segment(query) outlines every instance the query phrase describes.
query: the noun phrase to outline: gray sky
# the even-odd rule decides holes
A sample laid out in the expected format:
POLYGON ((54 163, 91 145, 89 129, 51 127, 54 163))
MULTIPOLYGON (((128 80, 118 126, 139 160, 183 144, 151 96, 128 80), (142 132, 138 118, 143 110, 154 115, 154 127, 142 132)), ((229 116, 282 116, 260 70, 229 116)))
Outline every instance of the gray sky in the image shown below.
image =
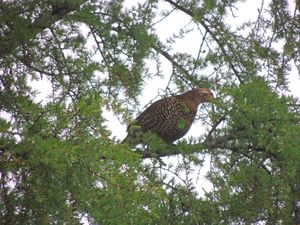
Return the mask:
MULTIPOLYGON (((169 78, 172 73, 172 64, 162 57, 161 58, 161 69, 166 78, 162 78, 156 77, 149 80, 148 79, 139 99, 141 104, 138 107, 139 111, 152 100, 160 94, 163 94, 163 90, 166 88, 169 78)), ((156 25, 157 34, 159 35, 162 41, 164 41, 173 35, 174 31, 177 34, 180 28, 196 28, 194 23, 190 23, 190 18, 183 13, 175 12, 164 20, 156 25)), ((250 0, 238 3, 233 13, 235 17, 230 16, 227 18, 227 22, 234 29, 245 21, 256 20, 258 13, 258 9, 261 5, 261 0, 250 0)), ((184 38, 177 41, 173 49, 170 54, 177 52, 188 53, 196 57, 198 53, 200 35, 198 30, 196 29, 184 38)), ((107 119, 106 125, 112 132, 112 137, 122 140, 126 135, 126 124, 121 124, 118 118, 111 112, 105 110, 104 115, 107 119)), ((209 171, 209 156, 205 162, 205 166, 201 168, 195 168, 195 173, 193 174, 195 182, 199 181, 198 190, 201 194, 203 188, 210 189, 211 185, 207 182, 206 182, 204 177, 207 171, 209 171)), ((44 101, 51 92, 51 85, 46 80, 32 81, 32 87, 40 92, 37 97, 37 101, 44 101)), ((291 92, 286 94, 291 94, 300 97, 300 81, 299 74, 294 66, 288 77, 289 81, 289 88, 291 92)), ((205 127, 200 122, 196 122, 192 126, 190 130, 185 137, 199 136, 199 131, 205 133, 205 127)), ((181 156, 173 156, 175 157, 164 158, 165 163, 174 163, 180 160, 181 156)), ((151 72, 155 73, 156 67, 155 63, 147 59, 147 64, 151 72)), ((159 10, 170 7, 168 3, 160 3, 159 10)), ((137 1, 133 0, 127 0, 126 5, 130 6, 135 5, 137 1)), ((292 14, 295 7, 293 0, 289 0, 292 14)), ((264 0, 265 6, 269 4, 270 0, 264 0)), ((207 68, 208 75, 211 68, 207 68)), ((92 43, 90 47, 94 47, 92 43)), ((202 72, 205 74, 206 70, 202 72)), ((279 49, 281 46, 277 46, 279 49)))

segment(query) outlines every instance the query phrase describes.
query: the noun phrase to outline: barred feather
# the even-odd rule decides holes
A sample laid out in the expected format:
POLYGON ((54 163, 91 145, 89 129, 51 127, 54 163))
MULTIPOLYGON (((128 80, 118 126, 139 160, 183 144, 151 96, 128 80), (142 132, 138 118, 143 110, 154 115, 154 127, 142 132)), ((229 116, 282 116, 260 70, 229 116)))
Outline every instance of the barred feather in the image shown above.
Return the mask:
POLYGON ((131 145, 136 145, 143 142, 142 139, 142 135, 145 133, 150 132, 155 134, 162 139, 167 143, 171 143, 177 140, 182 137, 187 133, 191 126, 195 118, 199 104, 206 102, 212 101, 214 97, 211 91, 207 89, 203 88, 199 88, 184 93, 180 95, 177 95, 164 98, 157 101, 152 104, 146 109, 129 125, 127 130, 128 134, 126 138, 122 142, 127 142, 131 145))

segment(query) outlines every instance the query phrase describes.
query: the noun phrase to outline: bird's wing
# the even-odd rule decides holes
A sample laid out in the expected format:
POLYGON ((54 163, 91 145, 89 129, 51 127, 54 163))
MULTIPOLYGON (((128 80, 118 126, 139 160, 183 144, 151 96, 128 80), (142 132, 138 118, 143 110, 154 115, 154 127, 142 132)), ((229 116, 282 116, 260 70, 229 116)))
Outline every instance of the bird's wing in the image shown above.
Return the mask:
POLYGON ((167 106, 166 99, 169 99, 167 98, 163 99, 161 99, 153 103, 140 114, 135 120, 141 127, 144 132, 149 130, 153 130, 155 127, 160 126, 161 123, 163 118, 165 109, 167 106))

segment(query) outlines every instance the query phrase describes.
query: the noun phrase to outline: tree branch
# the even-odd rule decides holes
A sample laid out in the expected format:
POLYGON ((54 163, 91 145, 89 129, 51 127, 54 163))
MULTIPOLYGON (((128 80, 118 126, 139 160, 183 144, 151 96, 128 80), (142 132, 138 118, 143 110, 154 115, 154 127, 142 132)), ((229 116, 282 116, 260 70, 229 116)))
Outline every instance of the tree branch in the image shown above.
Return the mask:
POLYGON ((188 77, 191 76, 187 70, 175 61, 171 55, 167 52, 165 51, 160 47, 154 44, 152 46, 153 49, 163 56, 173 64, 171 65, 173 65, 177 68, 184 74, 188 77))
POLYGON ((15 49, 22 45, 26 44, 39 33, 45 29, 49 27, 57 21, 64 18, 70 12, 78 10, 80 6, 86 1, 83 0, 77 1, 56 1, 56 4, 51 4, 45 7, 46 8, 36 19, 21 17, 21 13, 15 12, 15 8, 11 5, 15 3, 1 3, 1 7, 5 8, 4 12, 0 17, 0 21, 5 21, 3 26, 7 28, 7 30, 3 32, 5 34, 0 36, 0 47, 1 57, 3 58, 7 55, 11 54, 15 49), (20 31, 19 27, 23 27, 20 31))
POLYGON ((138 150, 137 152, 141 154, 143 158, 147 158, 162 157, 175 155, 182 154, 187 154, 198 153, 202 151, 203 149, 212 148, 216 148, 229 149, 233 151, 238 151, 238 147, 231 144, 228 142, 234 139, 232 135, 223 135, 225 136, 221 136, 214 138, 208 139, 200 143, 189 145, 188 148, 182 149, 180 145, 169 145, 165 146, 162 148, 155 151, 151 150, 152 149, 142 150, 138 150))
MULTIPOLYGON (((241 147, 236 144, 237 140, 234 136, 230 134, 225 135, 207 139, 200 143, 193 144, 186 147, 182 148, 180 143, 177 145, 167 145, 159 149, 154 151, 150 149, 142 150, 138 150, 137 152, 142 155, 142 158, 150 158, 170 156, 182 154, 188 154, 199 153, 206 149, 220 149, 229 150, 233 152, 237 152, 241 151, 241 147)), ((278 160, 282 160, 282 157, 278 154, 274 152, 267 151, 264 147, 259 146, 255 146, 248 144, 246 148, 251 151, 260 152, 266 152, 268 157, 274 159, 278 160)))
MULTIPOLYGON (((201 25, 202 26, 203 26, 207 33, 211 34, 210 35, 217 44, 221 50, 224 57, 229 64, 229 66, 232 70, 235 75, 241 84, 243 81, 234 65, 231 60, 231 56, 229 56, 224 46, 214 33, 204 21, 198 20, 197 20, 201 25)), ((171 0, 164 0, 169 3, 176 8, 185 13, 193 18, 195 18, 196 17, 193 11, 187 9, 175 2, 171 0)))

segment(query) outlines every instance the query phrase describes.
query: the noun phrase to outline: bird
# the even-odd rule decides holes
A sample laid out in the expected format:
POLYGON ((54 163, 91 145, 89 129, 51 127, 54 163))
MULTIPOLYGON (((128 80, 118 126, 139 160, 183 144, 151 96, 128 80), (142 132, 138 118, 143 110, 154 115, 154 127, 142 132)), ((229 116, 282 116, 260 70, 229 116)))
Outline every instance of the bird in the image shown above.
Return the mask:
POLYGON ((127 143, 131 146, 135 146, 139 144, 145 144, 143 138, 146 133, 154 134, 164 141, 167 144, 171 144, 186 134, 189 130, 196 116, 199 104, 206 102, 212 102, 214 99, 214 95, 209 89, 203 88, 196 88, 182 94, 165 97, 153 103, 148 107, 127 126, 127 135, 121 143, 127 143))

